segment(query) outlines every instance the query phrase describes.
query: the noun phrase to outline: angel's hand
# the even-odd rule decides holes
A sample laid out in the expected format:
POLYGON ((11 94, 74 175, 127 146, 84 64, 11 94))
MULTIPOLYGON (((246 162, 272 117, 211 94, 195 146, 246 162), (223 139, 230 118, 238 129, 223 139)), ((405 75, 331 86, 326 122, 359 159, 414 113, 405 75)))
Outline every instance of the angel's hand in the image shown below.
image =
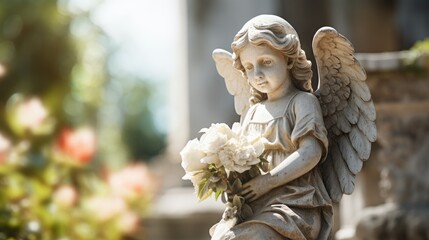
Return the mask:
POLYGON ((244 197, 246 201, 246 202, 250 202, 254 201, 262 196, 268 192, 272 189, 267 183, 267 179, 268 175, 259 175, 246 183, 242 185, 242 190, 239 194, 244 197))

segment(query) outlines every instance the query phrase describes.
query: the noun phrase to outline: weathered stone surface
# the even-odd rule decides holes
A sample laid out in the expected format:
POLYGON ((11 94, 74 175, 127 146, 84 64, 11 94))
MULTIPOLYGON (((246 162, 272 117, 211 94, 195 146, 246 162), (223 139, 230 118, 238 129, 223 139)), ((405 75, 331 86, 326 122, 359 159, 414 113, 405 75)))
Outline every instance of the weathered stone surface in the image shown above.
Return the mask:
POLYGON ((366 209, 362 218, 357 226, 356 233, 356 239, 375 240, 385 239, 394 240, 424 240, 429 239, 429 230, 428 226, 429 218, 429 205, 406 205, 384 204, 379 206, 366 209))

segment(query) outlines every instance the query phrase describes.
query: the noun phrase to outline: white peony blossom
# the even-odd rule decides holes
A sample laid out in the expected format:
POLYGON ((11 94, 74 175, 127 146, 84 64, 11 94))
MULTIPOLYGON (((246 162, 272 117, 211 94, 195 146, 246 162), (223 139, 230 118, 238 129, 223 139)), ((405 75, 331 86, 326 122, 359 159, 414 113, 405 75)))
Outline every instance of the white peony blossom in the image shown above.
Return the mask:
POLYGON ((201 143, 197 140, 199 139, 194 139, 190 141, 189 141, 180 153, 182 160, 181 165, 184 169, 186 173, 186 175, 182 178, 185 179, 190 179, 192 176, 194 172, 200 171, 204 169, 206 169, 208 164, 201 161, 206 155, 202 150, 202 148, 201 143))
POLYGON ((200 182, 201 184, 203 177, 204 179, 205 174, 201 173, 195 173, 195 171, 193 175, 189 175, 186 179, 191 181, 194 187, 195 193, 197 196, 198 194, 199 188, 200 182))
POLYGON ((241 173, 250 169, 254 165, 260 162, 259 156, 263 153, 264 147, 263 142, 261 138, 252 139, 250 142, 246 136, 242 136, 239 138, 233 138, 229 140, 219 152, 218 154, 220 162, 228 171, 235 171, 241 173))
POLYGON ((219 159, 218 154, 211 154, 201 159, 201 162, 209 164, 215 164, 216 167, 220 167, 221 165, 221 163, 219 159))
POLYGON ((237 122, 235 122, 232 126, 231 130, 234 136, 234 137, 238 137, 240 135, 241 131, 242 127, 241 129, 241 124, 237 122))
POLYGON ((219 123, 215 124, 212 124, 210 128, 205 128, 199 131, 205 133, 201 136, 200 141, 201 143, 205 152, 209 154, 210 153, 216 154, 226 143, 228 139, 232 137, 233 133, 229 127, 229 126, 224 123, 219 123))
POLYGON ((209 196, 210 194, 219 190, 225 191, 221 183, 226 186, 227 179, 229 172, 235 172, 242 173, 250 169, 261 161, 260 158, 264 150, 264 139, 259 136, 249 135, 243 135, 240 123, 235 123, 230 129, 227 124, 221 123, 217 124, 212 124, 209 128, 205 128, 201 130, 203 134, 200 139, 194 139, 188 142, 180 153, 182 160, 181 166, 185 169, 186 174, 183 178, 192 182, 196 191, 198 197, 202 200, 209 196))

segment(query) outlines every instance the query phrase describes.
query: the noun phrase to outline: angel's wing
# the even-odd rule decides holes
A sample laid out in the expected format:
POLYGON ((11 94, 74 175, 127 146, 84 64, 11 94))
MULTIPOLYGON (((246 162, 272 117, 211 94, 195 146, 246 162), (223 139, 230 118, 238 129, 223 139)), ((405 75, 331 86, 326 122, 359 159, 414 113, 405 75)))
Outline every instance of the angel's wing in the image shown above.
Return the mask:
POLYGON ((227 89, 230 94, 234 96, 234 101, 236 113, 243 118, 249 108, 250 104, 249 100, 251 96, 250 91, 250 87, 247 82, 247 81, 240 71, 235 68, 233 64, 232 54, 222 49, 215 49, 212 55, 214 60, 216 64, 216 68, 219 74, 224 78, 227 89))
POLYGON ((320 101, 325 123, 328 133, 329 147, 327 159, 321 165, 323 180, 333 201, 339 202, 343 194, 352 194, 355 184, 355 175, 362 170, 363 161, 369 159, 371 148, 371 143, 375 141, 377 133, 375 123, 376 113, 368 87, 365 82, 366 78, 366 73, 354 56, 354 49, 351 43, 334 29, 329 27, 322 27, 315 35, 313 41, 313 50, 318 68, 319 80, 319 85, 315 94, 320 101))

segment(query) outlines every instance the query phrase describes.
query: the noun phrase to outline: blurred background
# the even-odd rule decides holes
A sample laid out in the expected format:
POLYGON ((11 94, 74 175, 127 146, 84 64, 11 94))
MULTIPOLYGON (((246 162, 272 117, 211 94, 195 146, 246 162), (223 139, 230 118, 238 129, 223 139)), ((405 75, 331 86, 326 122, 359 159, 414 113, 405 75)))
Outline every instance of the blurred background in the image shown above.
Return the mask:
POLYGON ((429 104, 429 39, 429 2, 424 0, 369 0, 353 1, 331 0, 312 1, 274 0, 202 0, 0 0, 0 239, 209 239, 208 230, 222 216, 222 204, 211 199, 198 203, 191 184, 180 179, 184 174, 179 153, 188 140, 199 136, 199 130, 217 122, 233 123, 240 120, 233 109, 233 98, 228 93, 222 79, 216 72, 210 53, 216 48, 230 49, 232 38, 247 20, 259 14, 268 13, 282 16, 295 27, 309 59, 314 63, 311 47, 312 36, 322 26, 333 26, 354 44, 359 59, 367 71, 369 84, 377 110, 379 136, 370 159, 359 176, 354 194, 344 198, 340 206, 336 206, 337 215, 335 230, 337 239, 391 239, 399 235, 403 239, 429 239, 424 223, 429 221, 428 199, 429 181, 426 176, 429 169, 429 104), (402 208, 385 208, 387 203, 419 210, 420 214, 404 212, 402 208), (395 232, 395 224, 405 223, 410 218, 414 219, 411 225, 395 232))

